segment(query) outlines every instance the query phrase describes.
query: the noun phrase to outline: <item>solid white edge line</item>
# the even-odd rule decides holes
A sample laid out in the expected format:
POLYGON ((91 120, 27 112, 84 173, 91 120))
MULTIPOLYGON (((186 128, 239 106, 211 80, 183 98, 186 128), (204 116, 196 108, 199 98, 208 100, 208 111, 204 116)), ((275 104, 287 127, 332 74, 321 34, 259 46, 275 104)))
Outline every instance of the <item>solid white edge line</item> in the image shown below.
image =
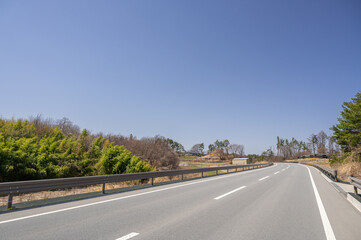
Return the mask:
POLYGON ((214 199, 214 200, 218 200, 226 196, 242 189, 246 187, 247 186, 244 186, 240 187, 224 194, 219 196, 215 198, 214 199))
POLYGON ((136 236, 140 234, 139 233, 133 232, 131 233, 126 235, 120 238, 116 239, 117 240, 126 240, 136 236))
POLYGON ((51 211, 38 214, 31 215, 23 217, 16 218, 2 221, 0 221, 0 224, 2 224, 21 220, 47 215, 55 213, 62 212, 75 209, 91 206, 114 201, 130 198, 138 196, 145 195, 152 193, 159 192, 191 185, 201 183, 212 181, 225 178, 232 177, 245 174, 272 168, 278 165, 276 164, 272 165, 274 166, 263 168, 257 169, 250 171, 244 171, 224 176, 219 176, 212 178, 184 184, 174 186, 155 190, 150 191, 131 195, 100 201, 77 206, 51 211))
POLYGON ((273 174, 278 174, 280 172, 278 171, 273 174))
POLYGON ((326 212, 321 199, 314 181, 311 173, 310 169, 307 167, 311 181, 311 182, 314 192, 316 200, 320 214, 324 229, 327 240, 336 240, 332 227, 330 223, 326 212))
POLYGON ((258 180, 259 181, 261 181, 265 179, 269 178, 269 176, 265 176, 267 177, 264 177, 258 180))

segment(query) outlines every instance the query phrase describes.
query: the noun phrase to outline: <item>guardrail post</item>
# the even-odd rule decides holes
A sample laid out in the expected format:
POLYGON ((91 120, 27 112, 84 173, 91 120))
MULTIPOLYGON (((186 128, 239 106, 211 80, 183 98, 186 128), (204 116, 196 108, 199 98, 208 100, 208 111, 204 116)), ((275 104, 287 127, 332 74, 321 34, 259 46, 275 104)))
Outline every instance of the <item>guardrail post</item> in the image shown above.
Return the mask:
POLYGON ((102 188, 102 194, 105 194, 105 183, 103 183, 102 188))
POLYGON ((202 177, 201 175, 202 179, 204 177, 203 170, 202 172, 202 177))
POLYGON ((335 170, 335 181, 338 182, 337 175, 337 170, 335 170))
POLYGON ((356 186, 354 186, 354 191, 357 196, 358 194, 358 190, 356 186))
POLYGON ((218 170, 216 170, 216 175, 218 175, 218 170))
POLYGON ((229 173, 229 169, 227 169, 227 173, 229 173))
POLYGON ((184 177, 182 173, 181 178, 182 182, 184 178, 184 177))
POLYGON ((153 187, 154 183, 154 178, 151 178, 151 184, 153 187))
POLYGON ((7 206, 8 209, 12 208, 13 195, 10 193, 8 197, 8 201, 7 206))

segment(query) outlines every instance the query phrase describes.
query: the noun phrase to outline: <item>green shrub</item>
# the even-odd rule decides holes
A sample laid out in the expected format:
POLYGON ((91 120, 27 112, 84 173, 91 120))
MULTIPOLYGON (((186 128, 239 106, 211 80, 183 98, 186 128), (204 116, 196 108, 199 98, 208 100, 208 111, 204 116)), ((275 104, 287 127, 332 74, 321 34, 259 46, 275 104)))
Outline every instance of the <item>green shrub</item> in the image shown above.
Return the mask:
POLYGON ((330 160, 329 161, 331 165, 339 163, 340 164, 345 162, 345 160, 351 156, 351 152, 341 152, 337 153, 331 156, 330 160))
POLYGON ((39 122, 35 124, 23 120, 11 121, 0 119, 0 181, 16 181, 37 179, 84 176, 95 175, 99 173, 104 174, 109 174, 151 171, 152 167, 146 162, 135 156, 123 146, 119 146, 100 136, 93 136, 85 129, 76 136, 71 133, 65 135, 58 127, 39 122))
POLYGON ((140 172, 151 171, 152 167, 147 163, 138 157, 134 156, 130 151, 126 149, 122 146, 116 146, 118 145, 113 146, 113 144, 109 144, 103 149, 101 158, 99 166, 100 170, 100 173, 105 174, 112 174, 129 173, 140 172))

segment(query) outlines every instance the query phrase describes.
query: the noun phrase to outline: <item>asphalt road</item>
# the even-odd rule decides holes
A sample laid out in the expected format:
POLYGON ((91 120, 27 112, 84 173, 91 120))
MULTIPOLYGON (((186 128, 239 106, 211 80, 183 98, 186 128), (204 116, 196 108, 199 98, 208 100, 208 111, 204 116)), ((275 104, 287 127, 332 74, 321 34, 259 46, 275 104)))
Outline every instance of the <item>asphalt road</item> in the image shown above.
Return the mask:
POLYGON ((312 167, 295 164, 277 164, 270 167, 238 173, 225 174, 218 176, 171 184, 101 197, 0 214, 0 239, 107 239, 111 240, 140 239, 271 239, 277 240, 288 239, 312 240, 333 239, 357 240, 361 239, 361 215, 317 170, 312 167))

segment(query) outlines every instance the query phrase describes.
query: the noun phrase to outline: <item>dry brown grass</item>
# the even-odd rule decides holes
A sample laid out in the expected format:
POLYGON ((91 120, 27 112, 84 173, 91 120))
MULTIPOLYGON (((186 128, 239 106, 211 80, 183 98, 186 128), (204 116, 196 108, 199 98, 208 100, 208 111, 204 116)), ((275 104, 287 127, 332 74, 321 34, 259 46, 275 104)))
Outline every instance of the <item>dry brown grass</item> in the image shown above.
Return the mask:
MULTIPOLYGON (((352 157, 346 158, 343 163, 333 164, 331 167, 329 160, 330 159, 307 158, 309 159, 300 159, 296 160, 300 163, 305 162, 311 163, 314 163, 337 170, 338 174, 338 177, 340 180, 348 182, 349 181, 348 177, 352 175, 357 178, 361 179, 361 163, 352 161, 352 157)), ((295 161, 293 160, 286 160, 286 162, 295 161)))
POLYGON ((180 167, 182 169, 186 169, 201 168, 212 167, 227 166, 232 165, 228 162, 217 162, 199 161, 185 161, 181 163, 187 163, 186 164, 188 165, 183 165, 181 164, 180 167))
POLYGON ((289 160, 285 160, 285 162, 292 162, 296 161, 300 163, 315 163, 323 166, 328 167, 330 168, 330 164, 329 159, 311 158, 307 158, 303 159, 289 160))
POLYGON ((337 169, 338 173, 338 174, 342 180, 348 181, 349 176, 353 176, 357 178, 361 179, 361 162, 357 161, 358 160, 361 153, 361 147, 352 152, 350 156, 348 156, 344 159, 342 163, 334 164, 333 167, 337 169))
MULTIPOLYGON (((29 193, 18 195, 13 197, 13 204, 33 201, 40 200, 56 198, 74 195, 89 193, 98 192, 102 191, 102 184, 97 185, 93 185, 85 187, 80 187, 68 189, 60 190, 49 191, 45 191, 33 193, 29 193)), ((107 183, 106 186, 106 190, 118 189, 122 188, 135 186, 140 184, 139 181, 129 181, 125 182, 107 183)), ((6 206, 8 199, 7 195, 3 197, 0 197, 0 206, 6 206)), ((165 179, 160 179, 156 181, 158 182, 165 181, 165 179)))
POLYGON ((349 163, 338 164, 333 166, 336 170, 337 168, 338 176, 338 177, 344 181, 349 181, 348 177, 352 175, 355 177, 361 179, 361 163, 359 162, 347 162, 349 163))
MULTIPOLYGON (((88 187, 80 188, 75 188, 63 190, 51 191, 45 191, 33 193, 29 193, 18 195, 13 197, 13 204, 26 202, 54 198, 67 196, 92 192, 102 191, 102 185, 93 185, 88 187)), ((8 198, 7 196, 3 196, 5 197, 0 197, 0 206, 3 206, 7 204, 8 198)))
POLYGON ((263 164, 268 163, 270 162, 264 161, 259 161, 253 164, 263 164))

